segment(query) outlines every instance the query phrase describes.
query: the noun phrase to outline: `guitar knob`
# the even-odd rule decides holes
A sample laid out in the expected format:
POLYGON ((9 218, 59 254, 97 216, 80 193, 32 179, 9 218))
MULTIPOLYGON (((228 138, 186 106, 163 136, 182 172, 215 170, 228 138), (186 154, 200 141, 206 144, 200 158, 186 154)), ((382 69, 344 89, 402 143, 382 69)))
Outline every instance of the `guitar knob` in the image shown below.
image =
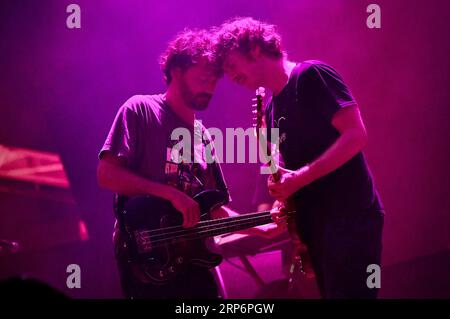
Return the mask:
POLYGON ((174 273, 175 272, 175 268, 172 266, 169 267, 169 272, 174 273))
POLYGON ((159 275, 161 278, 165 276, 165 274, 163 270, 162 269, 159 273, 159 275))
POLYGON ((182 264, 184 260, 183 257, 178 257, 176 260, 176 261, 178 264, 182 264))

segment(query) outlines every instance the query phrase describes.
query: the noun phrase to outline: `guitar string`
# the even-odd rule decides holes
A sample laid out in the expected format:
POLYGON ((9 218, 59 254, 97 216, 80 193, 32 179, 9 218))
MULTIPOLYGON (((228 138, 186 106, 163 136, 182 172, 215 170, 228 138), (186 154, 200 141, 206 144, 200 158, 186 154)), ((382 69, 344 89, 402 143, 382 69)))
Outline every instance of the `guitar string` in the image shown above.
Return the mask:
POLYGON ((206 226, 196 227, 188 229, 183 228, 177 231, 168 232, 157 234, 149 234, 146 232, 139 232, 139 236, 147 238, 156 238, 159 236, 163 236, 167 238, 168 236, 180 234, 178 235, 188 235, 199 231, 206 230, 214 230, 215 228, 239 226, 241 224, 245 224, 253 221, 255 222, 260 219, 264 219, 271 218, 268 214, 259 216, 243 219, 237 221, 231 220, 215 224, 213 228, 211 225, 206 226))
MULTIPOLYGON (((224 222, 232 220, 239 220, 248 218, 257 216, 256 217, 269 214, 271 212, 269 211, 262 211, 264 212, 259 212, 246 214, 238 216, 232 216, 208 220, 200 221, 197 225, 199 226, 197 227, 207 226, 211 224, 215 224, 224 221, 224 222)), ((176 225, 174 226, 173 226, 151 230, 146 230, 140 232, 144 233, 153 233, 164 232, 169 230, 184 229, 181 225, 176 225)))
POLYGON ((209 229, 213 229, 219 226, 235 225, 239 225, 239 223, 266 218, 268 217, 271 218, 269 214, 262 214, 258 216, 243 218, 236 220, 232 218, 227 218, 217 219, 215 223, 210 223, 206 225, 202 225, 187 229, 182 227, 177 227, 176 230, 172 228, 168 231, 166 231, 166 228, 158 229, 157 232, 151 231, 138 231, 140 235, 144 235, 148 237, 156 238, 159 236, 163 236, 165 237, 176 234, 187 234, 196 232, 200 230, 209 229))
MULTIPOLYGON (((149 240, 148 245, 149 243, 151 248, 155 248, 166 245, 166 244, 170 244, 170 241, 180 238, 184 238, 185 241, 196 240, 204 237, 213 236, 208 233, 213 233, 220 230, 224 230, 228 228, 229 227, 222 227, 212 230, 204 230, 199 232, 193 233, 198 236, 191 237, 177 236, 170 238, 166 238, 160 239, 153 241, 149 240)), ((241 224, 244 225, 242 226, 247 225, 247 226, 252 225, 257 226, 253 223, 255 222, 249 222, 241 224)), ((148 239, 148 237, 145 238, 148 239)), ((231 229, 230 232, 232 231, 231 229)))
MULTIPOLYGON (((228 217, 215 219, 204 221, 200 221, 197 225, 192 228, 188 229, 184 228, 180 225, 163 228, 152 230, 147 230, 139 231, 140 234, 155 234, 166 235, 171 233, 167 231, 187 231, 200 229, 223 224, 237 222, 254 218, 259 218, 267 216, 271 211, 263 211, 265 212, 247 214, 239 216, 228 217)), ((295 212, 286 212, 286 215, 290 215, 295 212)))
MULTIPOLYGON (((184 236, 189 235, 210 231, 220 230, 242 225, 246 225, 250 223, 257 223, 261 221, 265 221, 266 220, 271 221, 270 216, 262 216, 262 217, 245 220, 238 223, 226 223, 218 224, 219 227, 210 228, 206 227, 192 229, 188 229, 183 231, 177 232, 166 233, 163 239, 176 238, 180 238, 184 236)), ((152 239, 155 241, 161 239, 156 236, 152 235, 145 235, 140 237, 143 238, 152 239)))

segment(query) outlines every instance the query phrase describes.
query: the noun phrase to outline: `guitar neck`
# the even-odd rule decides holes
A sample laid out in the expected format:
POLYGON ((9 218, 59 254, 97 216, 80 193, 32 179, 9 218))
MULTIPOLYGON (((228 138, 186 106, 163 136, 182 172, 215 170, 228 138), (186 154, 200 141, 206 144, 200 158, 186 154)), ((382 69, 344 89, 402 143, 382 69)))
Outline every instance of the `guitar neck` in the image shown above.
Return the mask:
MULTIPOLYGON (((260 149, 264 150, 261 155, 263 156, 265 161, 269 166, 273 168, 273 162, 271 146, 269 142, 265 139, 261 139, 261 134, 260 130, 263 126, 263 116, 264 118, 263 109, 263 98, 265 94, 265 90, 263 87, 259 87, 256 91, 256 97, 252 100, 257 102, 252 106, 255 107, 254 113, 256 114, 256 124, 255 126, 256 130, 257 144, 260 149)), ((278 171, 271 174, 275 182, 279 181, 280 175, 278 171)), ((264 126, 267 128, 267 125, 264 126)), ((267 138, 267 131, 266 136, 267 138)))
MULTIPOLYGON (((263 156, 265 161, 270 168, 274 165, 273 161, 271 148, 269 143, 263 139, 260 139, 260 134, 258 134, 257 139, 258 144, 260 148, 264 149, 265 147, 266 151, 266 154, 263 153, 262 156, 263 156)), ((274 181, 277 182, 280 180, 280 174, 278 170, 271 173, 271 174, 274 181)))
POLYGON ((271 216, 270 211, 265 211, 263 212, 253 213, 236 216, 217 219, 200 222, 199 224, 192 229, 193 234, 198 234, 198 237, 205 237, 216 236, 232 232, 238 231, 273 222, 271 216))

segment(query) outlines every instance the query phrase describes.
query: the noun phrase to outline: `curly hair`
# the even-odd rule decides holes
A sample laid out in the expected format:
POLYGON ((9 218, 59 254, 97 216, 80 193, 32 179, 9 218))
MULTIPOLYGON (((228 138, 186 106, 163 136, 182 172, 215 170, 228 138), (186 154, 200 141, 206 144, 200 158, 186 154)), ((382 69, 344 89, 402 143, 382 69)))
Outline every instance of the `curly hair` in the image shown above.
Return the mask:
POLYGON ((285 54, 281 46, 281 37, 277 31, 275 26, 273 25, 262 22, 250 17, 237 17, 224 22, 219 28, 214 28, 215 38, 215 53, 221 61, 226 54, 235 49, 244 54, 248 54, 255 46, 259 46, 263 54, 276 59, 280 59, 285 54))
POLYGON ((170 84, 172 79, 171 72, 174 68, 179 68, 184 71, 185 70, 201 61, 205 61, 209 65, 214 68, 218 77, 222 76, 223 72, 213 49, 214 41, 212 34, 206 30, 190 29, 184 29, 171 41, 170 41, 166 50, 160 57, 160 64, 166 84, 170 84))

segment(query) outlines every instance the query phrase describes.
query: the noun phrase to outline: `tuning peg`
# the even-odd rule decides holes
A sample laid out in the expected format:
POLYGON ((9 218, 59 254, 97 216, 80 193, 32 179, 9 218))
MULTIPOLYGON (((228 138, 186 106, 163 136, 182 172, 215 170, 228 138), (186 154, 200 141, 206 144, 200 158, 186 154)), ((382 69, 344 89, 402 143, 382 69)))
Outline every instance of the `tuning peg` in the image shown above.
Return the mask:
POLYGON ((265 94, 265 88, 263 87, 259 87, 256 91, 256 95, 261 95, 263 97, 265 94))

